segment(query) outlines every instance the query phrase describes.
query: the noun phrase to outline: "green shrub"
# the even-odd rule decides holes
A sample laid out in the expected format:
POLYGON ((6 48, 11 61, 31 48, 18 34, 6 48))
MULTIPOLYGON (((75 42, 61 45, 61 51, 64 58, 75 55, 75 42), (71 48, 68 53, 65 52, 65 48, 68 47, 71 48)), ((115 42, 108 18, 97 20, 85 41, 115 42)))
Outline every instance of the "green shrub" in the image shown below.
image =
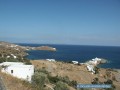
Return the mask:
MULTIPOLYGON (((79 88, 76 90, 95 90, 91 88, 90 88, 79 88)), ((94 89, 96 90, 98 90, 98 89, 94 89)))
POLYGON ((44 86, 46 82, 47 84, 49 81, 47 77, 45 76, 47 75, 41 72, 38 73, 37 71, 33 76, 32 79, 32 83, 37 90, 44 90, 44 86))
POLYGON ((108 80, 104 82, 104 84, 108 84, 111 85, 111 88, 107 88, 104 90, 115 90, 116 86, 115 88, 115 85, 114 85, 112 80, 108 79, 108 80))
POLYGON ((54 90, 69 90, 69 89, 66 84, 60 81, 59 80, 56 84, 56 87, 55 85, 54 90))
POLYGON ((10 58, 5 58, 1 57, 0 59, 0 63, 8 61, 6 62, 18 62, 19 60, 18 59, 10 58))
POLYGON ((70 87, 71 86, 75 88, 77 84, 77 82, 75 81, 71 81, 70 82, 69 77, 65 76, 66 77, 56 76, 51 76, 49 72, 45 70, 47 69, 44 68, 40 69, 36 69, 35 71, 37 75, 32 76, 35 77, 32 79, 36 78, 37 79, 32 81, 36 81, 36 85, 38 85, 39 84, 37 80, 39 80, 40 76, 38 79, 37 76, 39 76, 40 73, 44 74, 43 77, 44 75, 46 79, 47 78, 50 83, 55 84, 59 82, 63 82, 65 85, 65 82, 67 86, 67 83, 70 87))
POLYGON ((99 84, 99 79, 98 78, 94 78, 92 82, 90 83, 95 84, 99 84))
POLYGON ((36 69, 35 72, 41 72, 48 75, 49 74, 48 70, 47 72, 45 68, 41 68, 43 69, 36 69))
POLYGON ((0 64, 1 63, 6 61, 6 58, 2 58, 1 56, 0 60, 0 64))
POLYGON ((96 65, 94 68, 95 74, 98 74, 99 73, 99 69, 96 65))
POLYGON ((63 82, 69 84, 70 82, 69 77, 65 76, 66 77, 57 76, 58 79, 63 82))
POLYGON ((51 83, 57 83, 59 80, 58 76, 53 77, 49 75, 48 74, 48 78, 51 83))
POLYGON ((61 81, 73 87, 76 87, 77 85, 77 81, 72 80, 74 81, 70 81, 68 76, 62 77, 59 76, 58 78, 60 82, 61 81))
POLYGON ((31 64, 30 60, 26 60, 24 61, 26 65, 31 65, 31 64))
POLYGON ((70 82, 69 85, 75 88, 76 88, 77 84, 77 81, 74 81, 74 80, 70 82))
POLYGON ((19 60, 18 59, 14 59, 10 58, 6 60, 8 61, 6 62, 19 62, 19 60))

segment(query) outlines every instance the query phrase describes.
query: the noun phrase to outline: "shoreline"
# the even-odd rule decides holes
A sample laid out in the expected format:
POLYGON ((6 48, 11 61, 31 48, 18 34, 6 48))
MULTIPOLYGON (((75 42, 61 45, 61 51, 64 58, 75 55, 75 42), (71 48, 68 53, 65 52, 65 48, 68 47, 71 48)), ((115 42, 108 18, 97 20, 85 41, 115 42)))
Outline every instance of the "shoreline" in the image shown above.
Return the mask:
MULTIPOLYGON (((63 77, 67 77, 71 80, 77 81, 77 83, 90 84, 94 81, 94 79, 98 78, 99 79, 99 83, 102 82, 104 84, 109 78, 115 84, 118 89, 118 87, 120 88, 118 85, 120 84, 120 69, 102 68, 100 67, 99 69, 97 66, 103 63, 106 64, 107 61, 100 62, 103 60, 100 58, 95 58, 90 60, 83 63, 79 63, 78 61, 72 61, 72 60, 68 62, 63 60, 47 59, 29 59, 25 58, 24 56, 28 55, 26 54, 29 49, 33 50, 36 48, 30 47, 32 48, 28 47, 16 46, 15 44, 5 43, 4 43, 3 47, 4 47, 6 51, 4 55, 4 53, 0 54, 5 57, 3 58, 7 58, 9 61, 6 62, 9 62, 11 60, 17 60, 18 58, 18 56, 21 52, 22 57, 21 55, 20 59, 19 57, 20 61, 15 61, 17 62, 21 62, 28 63, 34 65, 36 70, 44 70, 48 71, 51 76, 54 77, 58 76, 63 77), (19 50, 20 53, 18 53, 19 50), (12 58, 12 59, 9 58, 13 57, 12 58), (9 54, 8 52, 9 49, 9 54), (16 54, 17 52, 18 54, 16 54), (28 61, 30 62, 27 62, 28 61)), ((2 46, 1 49, 2 51, 2 46)))
POLYGON ((84 65, 78 65, 70 63, 55 61, 57 62, 48 61, 44 59, 39 59, 35 60, 30 60, 30 61, 34 66, 35 64, 35 68, 38 69, 44 69, 48 71, 52 76, 58 76, 56 75, 63 77, 68 76, 70 80, 74 80, 78 82, 78 83, 87 84, 91 84, 92 81, 96 78, 100 79, 99 80, 99 82, 104 82, 109 79, 111 79, 117 87, 119 87, 120 81, 120 69, 110 69, 100 68, 98 69, 98 73, 94 74, 90 71, 87 69, 86 65, 82 64, 84 65), (107 74, 107 73, 109 73, 108 77, 107 74), (115 76, 115 80, 114 78, 115 76))

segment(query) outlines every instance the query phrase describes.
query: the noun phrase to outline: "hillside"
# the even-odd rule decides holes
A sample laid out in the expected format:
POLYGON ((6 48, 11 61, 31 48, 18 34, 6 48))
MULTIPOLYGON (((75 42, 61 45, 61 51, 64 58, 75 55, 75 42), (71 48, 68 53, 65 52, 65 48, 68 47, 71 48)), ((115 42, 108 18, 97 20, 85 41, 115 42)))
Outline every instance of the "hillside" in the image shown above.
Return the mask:
POLYGON ((0 60, 2 62, 1 60, 6 61, 10 60, 15 61, 25 61, 23 60, 26 55, 27 55, 29 54, 24 51, 31 50, 43 50, 56 51, 56 48, 51 47, 47 46, 32 47, 26 46, 22 46, 10 43, 6 42, 0 42, 0 60))
POLYGON ((53 76, 58 76, 56 75, 63 77, 67 77, 65 76, 69 77, 70 80, 74 80, 78 82, 76 83, 88 84, 92 84, 90 83, 94 82, 95 79, 98 78, 98 82, 99 84, 107 81, 108 80, 112 80, 114 85, 115 85, 116 89, 117 90, 119 90, 120 86, 120 70, 116 70, 110 69, 99 68, 99 73, 95 74, 93 74, 87 70, 86 66, 84 65, 76 65, 68 63, 60 62, 52 62, 44 60, 31 60, 31 62, 34 66, 35 64, 35 68, 40 69, 44 68, 53 76))
MULTIPOLYGON (((54 90, 56 90, 59 88, 63 88, 61 87, 68 88, 64 90, 76 90, 76 88, 75 88, 78 83, 85 84, 111 84, 113 85, 113 89, 110 90, 119 90, 120 86, 120 70, 110 69, 99 68, 95 66, 96 68, 97 73, 93 73, 87 69, 87 64, 76 64, 65 62, 56 61, 40 60, 29 60, 24 58, 24 57, 29 54, 25 52, 28 50, 45 50, 56 51, 56 49, 52 47, 46 46, 33 47, 16 45, 17 44, 13 44, 6 42, 0 42, 0 63, 3 62, 7 61, 18 62, 24 62, 33 64, 35 67, 35 74, 33 77, 33 81, 32 83, 28 83, 21 80, 13 77, 9 75, 2 73, 0 73, 0 76, 4 78, 5 85, 10 89, 8 90, 21 90, 22 87, 22 90, 43 90, 44 87, 44 90, 50 90, 50 88, 58 88, 54 90), (14 85, 17 87, 16 89, 14 86, 14 85), (39 88, 43 87, 42 88, 42 89, 39 88), (39 82, 40 81, 42 82, 39 82)), ((89 61, 91 62, 86 62, 89 64, 94 63, 94 61, 89 61)), ((102 63, 106 63, 104 59, 102 63)), ((97 89, 95 90, 99 90, 101 89, 97 89)), ((102 90, 104 90, 103 88, 102 90)))

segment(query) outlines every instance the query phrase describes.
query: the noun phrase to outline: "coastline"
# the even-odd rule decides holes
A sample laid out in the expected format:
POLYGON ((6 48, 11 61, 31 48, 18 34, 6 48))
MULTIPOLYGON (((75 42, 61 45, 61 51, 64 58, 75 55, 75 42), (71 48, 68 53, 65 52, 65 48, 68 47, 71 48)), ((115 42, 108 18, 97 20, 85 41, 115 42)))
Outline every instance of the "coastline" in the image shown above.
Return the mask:
POLYGON ((99 80, 99 82, 104 82, 108 79, 111 79, 117 88, 120 88, 119 83, 120 85, 120 69, 117 69, 117 72, 115 68, 115 70, 111 69, 100 68, 98 69, 99 73, 93 74, 89 71, 87 70, 86 65, 79 65, 70 63, 55 61, 57 62, 53 62, 45 60, 30 60, 30 62, 36 67, 34 68, 40 69, 44 68, 46 70, 53 76, 61 76, 63 77, 68 76, 70 80, 74 80, 78 82, 78 83, 87 84, 91 84, 92 81, 96 78, 100 79, 99 80), (107 74, 107 73, 110 73, 108 77, 107 74))
MULTIPOLYGON (((1 53, 2 58, 8 58, 4 60, 12 60, 14 59, 17 63, 18 56, 21 54, 21 57, 19 59, 20 61, 18 62, 30 63, 28 64, 32 63, 32 65, 34 65, 36 70, 43 69, 41 70, 45 70, 53 77, 59 76, 60 77, 67 77, 71 80, 76 81, 78 82, 76 83, 89 84, 93 83, 95 78, 98 78, 99 82, 97 83, 103 83, 110 79, 114 84, 117 87, 115 88, 120 88, 119 83, 120 85, 120 69, 115 70, 117 69, 105 68, 98 68, 97 66, 102 63, 106 63, 108 61, 105 61, 101 62, 102 59, 98 58, 93 59, 83 63, 76 61, 67 62, 61 61, 57 61, 54 59, 46 59, 32 60, 24 58, 27 54, 26 51, 31 50, 36 50, 36 48, 27 46, 26 47, 22 46, 14 45, 16 44, 7 43, 3 43, 1 50, 2 50, 3 47, 6 49, 2 51, 6 53, 1 53), (20 53, 18 54, 15 53, 19 51, 20 53), (9 54, 8 52, 9 50, 9 54), (12 59, 10 59, 11 57, 12 59)), ((43 50, 51 50, 52 47, 49 48, 51 49, 46 49, 43 45, 43 50)), ((37 50, 41 50, 41 48, 37 48, 37 50)))

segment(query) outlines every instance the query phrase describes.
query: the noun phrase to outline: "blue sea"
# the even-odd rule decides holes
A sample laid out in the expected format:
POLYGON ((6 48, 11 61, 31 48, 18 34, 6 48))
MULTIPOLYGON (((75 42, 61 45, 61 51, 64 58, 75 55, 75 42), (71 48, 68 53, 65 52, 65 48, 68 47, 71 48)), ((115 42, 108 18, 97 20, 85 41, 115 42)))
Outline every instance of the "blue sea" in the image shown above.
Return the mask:
POLYGON ((30 54, 27 57, 27 58, 35 60, 33 59, 54 59, 60 61, 71 61, 75 60, 81 62, 79 63, 83 63, 96 57, 101 58, 107 59, 108 61, 108 63, 100 65, 100 67, 107 68, 111 68, 120 69, 120 47, 108 46, 92 46, 76 45, 57 45, 41 44, 21 44, 19 45, 28 46, 42 46, 44 45, 53 47, 57 49, 57 51, 56 52, 48 51, 42 51, 38 50, 26 51, 30 54))

